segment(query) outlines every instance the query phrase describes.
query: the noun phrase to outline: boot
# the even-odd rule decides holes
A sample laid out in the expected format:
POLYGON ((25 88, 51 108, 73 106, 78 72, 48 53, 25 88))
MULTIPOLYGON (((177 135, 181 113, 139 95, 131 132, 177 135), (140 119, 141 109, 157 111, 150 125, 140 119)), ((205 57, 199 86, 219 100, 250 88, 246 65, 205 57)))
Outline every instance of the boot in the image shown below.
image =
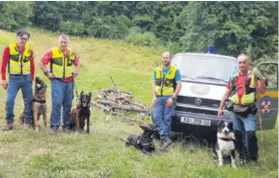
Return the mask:
POLYGON ((249 149, 249 140, 247 132, 244 132, 243 135, 243 151, 245 160, 249 162, 250 161, 250 157, 249 152, 250 154, 249 149))
POLYGON ((258 158, 258 148, 257 139, 255 131, 248 131, 247 133, 246 131, 248 143, 248 148, 249 156, 248 160, 257 162, 258 158))
POLYGON ((167 147, 168 149, 171 144, 172 146, 172 141, 168 138, 164 140, 162 140, 162 145, 160 145, 160 151, 167 151, 167 147))
POLYGON ((13 123, 7 123, 3 129, 3 131, 7 131, 15 129, 14 128, 13 123))
POLYGON ((243 141, 243 135, 244 135, 241 131, 237 130, 234 131, 234 132, 236 140, 235 139, 235 144, 236 150, 239 154, 239 158, 241 163, 244 163, 245 161, 245 155, 243 141))

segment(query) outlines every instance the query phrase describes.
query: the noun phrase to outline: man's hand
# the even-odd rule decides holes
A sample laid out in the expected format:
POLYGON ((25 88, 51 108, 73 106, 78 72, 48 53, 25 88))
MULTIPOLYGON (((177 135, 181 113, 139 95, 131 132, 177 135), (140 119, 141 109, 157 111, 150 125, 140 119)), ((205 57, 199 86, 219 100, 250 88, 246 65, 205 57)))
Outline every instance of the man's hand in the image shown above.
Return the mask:
POLYGON ((48 71, 47 76, 49 79, 53 79, 54 77, 54 76, 50 71, 49 73, 48 71))
POLYGON ((254 67, 252 71, 253 75, 254 75, 261 80, 265 81, 266 79, 263 75, 260 70, 255 67, 255 69, 254 67))
POLYGON ((223 115, 223 109, 219 109, 218 112, 218 113, 217 116, 218 114, 218 119, 221 120, 223 115))
POLYGON ((171 107, 172 106, 174 102, 172 98, 169 98, 166 103, 166 107, 171 107))
POLYGON ((2 80, 1 84, 4 90, 6 90, 8 85, 7 81, 6 80, 2 80))
POLYGON ((76 73, 75 73, 73 74, 73 78, 75 78, 79 75, 76 73))
POLYGON ((154 107, 156 104, 157 99, 155 95, 152 100, 152 106, 154 107))

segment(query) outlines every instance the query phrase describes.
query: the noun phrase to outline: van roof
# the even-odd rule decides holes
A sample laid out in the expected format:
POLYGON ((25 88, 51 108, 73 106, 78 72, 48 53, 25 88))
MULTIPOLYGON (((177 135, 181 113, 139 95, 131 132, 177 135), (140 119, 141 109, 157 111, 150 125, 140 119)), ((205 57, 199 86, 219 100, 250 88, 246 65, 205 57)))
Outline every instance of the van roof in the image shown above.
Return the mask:
POLYGON ((193 55, 198 56, 196 55, 203 56, 212 56, 225 58, 233 60, 237 60, 235 57, 222 55, 215 54, 209 53, 211 54, 207 53, 178 53, 174 55, 174 57, 177 56, 183 55, 181 56, 186 55, 193 55))

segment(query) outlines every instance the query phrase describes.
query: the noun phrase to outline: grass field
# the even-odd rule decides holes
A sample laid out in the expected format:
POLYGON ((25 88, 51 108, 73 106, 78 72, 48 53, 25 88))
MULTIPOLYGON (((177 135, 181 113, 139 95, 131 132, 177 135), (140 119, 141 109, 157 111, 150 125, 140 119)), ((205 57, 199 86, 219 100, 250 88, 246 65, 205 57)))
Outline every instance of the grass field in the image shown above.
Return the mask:
MULTIPOLYGON (((124 178, 128 177, 153 178, 161 177, 202 178, 229 178, 260 177, 272 178, 278 177, 278 128, 263 132, 264 142, 259 141, 260 149, 260 165, 250 164, 240 167, 236 170, 232 169, 230 165, 226 165, 222 168, 218 168, 212 159, 211 149, 199 144, 188 142, 176 142, 171 150, 151 157, 143 154, 134 148, 124 148, 124 142, 118 138, 124 138, 133 133, 140 133, 140 129, 137 124, 130 125, 123 121, 123 118, 111 116, 107 119, 107 113, 103 113, 94 107, 91 119, 91 134, 68 134, 60 132, 57 136, 52 136, 48 130, 43 130, 39 133, 30 130, 26 130, 18 122, 18 116, 23 107, 20 92, 16 102, 15 111, 16 119, 15 124, 16 128, 14 132, 6 132, 0 131, 0 177, 16 178, 63 177, 115 177, 124 178)), ((156 49, 133 46, 120 41, 115 41, 85 38, 73 38, 70 47, 80 55, 82 67, 80 76, 76 80, 79 91, 83 90, 95 92, 99 89, 109 88, 113 87, 108 76, 112 76, 118 88, 135 93, 136 100, 140 100, 146 104, 150 104, 151 98, 151 85, 153 69, 160 61, 160 56, 164 49, 156 49)), ((31 28, 31 43, 34 47, 37 62, 43 53, 57 43, 56 35, 49 32, 31 28)), ((4 46, 15 40, 15 34, 0 30, 0 54, 4 46)), ((0 126, 5 125, 5 92, 1 87, 0 92, 0 126)), ((49 83, 37 67, 36 73, 49 83)), ((141 116, 133 115, 129 117, 139 118, 141 116)), ((144 122, 151 123, 150 117, 144 122)), ((50 97, 48 101, 50 109, 50 97)), ((47 94, 50 96, 50 89, 47 94)), ((257 138, 260 138, 260 131, 257 138)))

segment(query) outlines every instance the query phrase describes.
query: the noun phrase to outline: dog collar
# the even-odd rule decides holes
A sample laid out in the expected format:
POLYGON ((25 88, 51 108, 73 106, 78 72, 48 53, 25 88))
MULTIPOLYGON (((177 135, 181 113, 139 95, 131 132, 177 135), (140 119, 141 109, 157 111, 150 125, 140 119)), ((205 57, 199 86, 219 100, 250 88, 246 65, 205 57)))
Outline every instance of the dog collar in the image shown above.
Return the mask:
POLYGON ((217 138, 225 141, 232 141, 235 140, 231 137, 224 137, 226 138, 222 137, 219 137, 217 138))
POLYGON ((40 100, 32 99, 33 102, 44 103, 46 103, 46 100, 40 100))

